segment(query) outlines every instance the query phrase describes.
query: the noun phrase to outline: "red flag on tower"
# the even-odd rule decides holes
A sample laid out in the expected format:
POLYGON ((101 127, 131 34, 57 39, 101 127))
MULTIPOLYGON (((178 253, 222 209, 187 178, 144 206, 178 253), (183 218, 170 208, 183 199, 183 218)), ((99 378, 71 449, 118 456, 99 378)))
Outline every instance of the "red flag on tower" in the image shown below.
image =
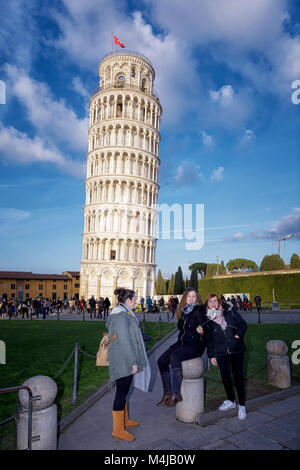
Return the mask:
POLYGON ((115 44, 119 45, 123 48, 125 48, 125 46, 117 37, 113 35, 114 41, 115 44))

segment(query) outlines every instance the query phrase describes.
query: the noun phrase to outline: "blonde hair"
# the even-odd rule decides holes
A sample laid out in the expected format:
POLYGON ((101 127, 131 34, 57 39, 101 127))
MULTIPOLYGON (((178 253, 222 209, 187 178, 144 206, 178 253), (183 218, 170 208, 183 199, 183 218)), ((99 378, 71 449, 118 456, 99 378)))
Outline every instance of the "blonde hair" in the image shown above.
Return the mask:
POLYGON ((186 304, 187 303, 186 301, 187 297, 190 292, 195 292, 196 294, 196 303, 199 305, 203 304, 202 303, 202 299, 198 292, 197 293, 196 289, 190 287, 185 290, 185 291, 177 308, 176 317, 178 319, 182 318, 182 313, 181 315, 182 310, 186 304))

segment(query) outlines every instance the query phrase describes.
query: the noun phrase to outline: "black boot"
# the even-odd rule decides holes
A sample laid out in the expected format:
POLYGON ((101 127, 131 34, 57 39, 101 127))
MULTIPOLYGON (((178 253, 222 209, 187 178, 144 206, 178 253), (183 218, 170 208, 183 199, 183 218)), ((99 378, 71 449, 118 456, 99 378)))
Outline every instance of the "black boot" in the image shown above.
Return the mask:
POLYGON ((165 406, 165 404, 169 399, 171 395, 171 381, 170 372, 168 371, 166 372, 160 372, 164 391, 162 399, 158 402, 156 406, 165 406))
POLYGON ((177 403, 183 401, 182 396, 180 391, 182 382, 182 369, 180 368, 171 368, 171 379, 172 393, 170 397, 165 404, 166 408, 167 407, 175 406, 177 403))

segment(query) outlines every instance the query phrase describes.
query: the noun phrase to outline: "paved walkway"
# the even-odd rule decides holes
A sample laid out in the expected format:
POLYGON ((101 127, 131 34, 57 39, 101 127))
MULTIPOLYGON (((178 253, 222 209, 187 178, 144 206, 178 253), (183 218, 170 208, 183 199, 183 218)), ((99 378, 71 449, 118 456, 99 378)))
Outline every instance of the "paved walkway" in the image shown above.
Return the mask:
POLYGON ((254 399, 247 402, 248 415, 246 421, 239 421, 236 415, 237 410, 230 410, 226 412, 214 411, 203 414, 200 425, 181 423, 175 419, 175 408, 155 407, 162 395, 162 388, 156 365, 157 358, 168 346, 174 342, 175 333, 151 355, 150 360, 153 375, 150 386, 151 393, 144 393, 135 389, 131 391, 129 399, 129 416, 140 421, 140 426, 131 430, 136 437, 135 441, 129 443, 112 438, 112 404, 114 396, 114 390, 107 393, 80 416, 59 436, 58 450, 121 450, 129 452, 135 450, 203 450, 207 449, 234 450, 259 450, 300 449, 300 386, 271 394, 266 397, 254 399))
MULTIPOLYGON (((300 310, 282 310, 278 312, 272 312, 269 310, 264 310, 260 317, 261 323, 296 323, 300 324, 300 310)), ((159 314, 145 313, 145 321, 158 321, 160 315, 161 320, 165 322, 169 320, 175 322, 177 321, 174 316, 173 321, 166 311, 159 314)), ((74 313, 65 312, 59 314, 59 320, 83 321, 83 314, 78 315, 74 313)), ((258 315, 256 311, 250 312, 240 312, 248 324, 258 323, 258 315)), ((84 314, 85 321, 99 322, 104 321, 104 319, 90 318, 90 314, 84 314)), ((46 320, 57 320, 58 316, 55 312, 47 316, 46 320)), ((18 320, 19 321, 30 321, 30 319, 24 318, 25 319, 19 318, 12 318, 12 321, 18 320)), ((143 320, 143 313, 136 313, 137 318, 141 321, 143 320)), ((42 315, 38 317, 33 316, 33 320, 38 320, 43 321, 42 315)))

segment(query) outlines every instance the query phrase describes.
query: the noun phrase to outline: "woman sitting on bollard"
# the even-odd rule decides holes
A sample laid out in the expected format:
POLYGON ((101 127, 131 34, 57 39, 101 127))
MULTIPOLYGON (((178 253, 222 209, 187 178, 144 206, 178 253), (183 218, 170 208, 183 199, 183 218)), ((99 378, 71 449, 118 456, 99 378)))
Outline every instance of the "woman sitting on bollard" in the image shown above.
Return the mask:
POLYGON ((222 303, 219 297, 212 292, 207 298, 205 304, 208 318, 213 319, 204 326, 204 330, 207 343, 207 353, 213 366, 219 366, 221 375, 227 398, 218 409, 224 411, 236 407, 234 390, 231 375, 231 368, 238 396, 238 418, 242 420, 246 418, 245 398, 245 393, 243 372, 244 352, 246 349, 243 338, 247 328, 247 324, 232 304, 222 303))
POLYGON ((179 333, 177 342, 169 347, 158 359, 158 365, 161 376, 163 387, 163 397, 157 406, 162 406, 171 407, 182 401, 182 396, 180 391, 182 380, 182 361, 192 359, 203 355, 206 345, 205 340, 203 336, 204 332, 201 325, 205 322, 206 318, 204 306, 200 307, 201 303, 201 298, 198 293, 194 288, 187 288, 177 308, 178 327, 179 333))
POLYGON ((106 323, 108 330, 109 345, 108 354, 109 370, 111 382, 116 381, 116 392, 113 404, 113 428, 112 437, 127 441, 131 441, 135 439, 134 435, 128 432, 125 428, 132 427, 137 427, 139 423, 128 418, 128 414, 126 400, 132 381, 135 387, 140 388, 144 391, 148 391, 150 377, 149 366, 141 331, 139 327, 139 323, 133 312, 135 304, 135 291, 123 288, 117 288, 114 293, 117 297, 119 305, 113 309, 109 315, 106 323))

